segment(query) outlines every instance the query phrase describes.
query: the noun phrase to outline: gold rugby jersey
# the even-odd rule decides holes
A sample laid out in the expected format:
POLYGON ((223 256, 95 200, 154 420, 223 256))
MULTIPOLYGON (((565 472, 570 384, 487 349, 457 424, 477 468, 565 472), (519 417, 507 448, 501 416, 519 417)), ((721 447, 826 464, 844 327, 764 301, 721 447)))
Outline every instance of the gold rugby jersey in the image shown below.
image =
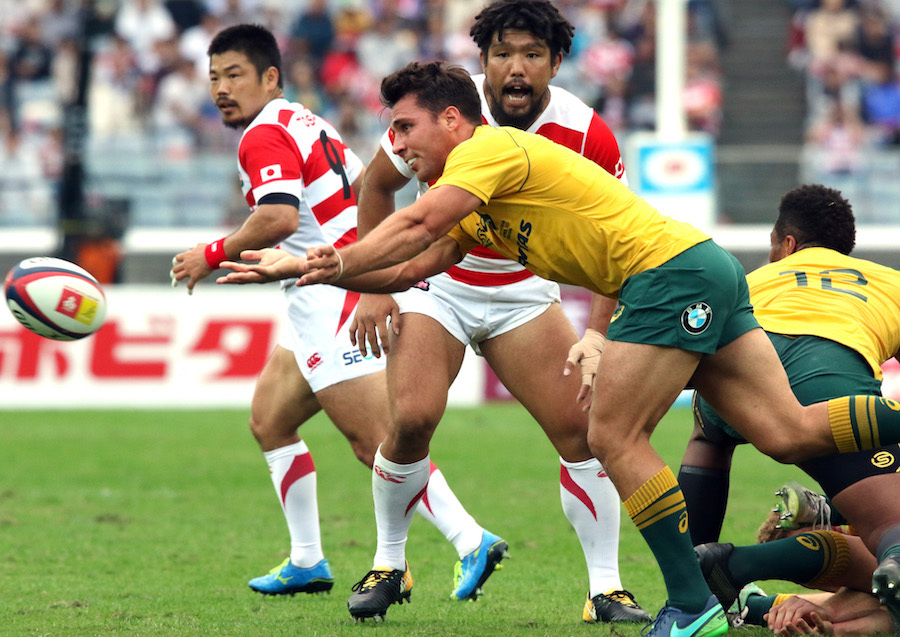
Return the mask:
POLYGON ((563 283, 577 285, 614 298, 628 277, 660 265, 709 237, 690 225, 664 216, 611 175, 588 159, 545 138, 513 128, 479 126, 472 138, 455 147, 447 159, 443 174, 432 188, 451 184, 470 192, 485 203, 450 232, 464 254, 480 243, 518 262, 539 276, 563 283))
POLYGON ((847 256, 830 249, 818 247, 803 249, 776 262, 768 264, 750 273, 747 277, 755 316, 765 331, 788 335, 811 335, 835 341, 855 350, 864 356, 878 379, 882 378, 880 365, 900 351, 900 272, 872 262, 847 256))

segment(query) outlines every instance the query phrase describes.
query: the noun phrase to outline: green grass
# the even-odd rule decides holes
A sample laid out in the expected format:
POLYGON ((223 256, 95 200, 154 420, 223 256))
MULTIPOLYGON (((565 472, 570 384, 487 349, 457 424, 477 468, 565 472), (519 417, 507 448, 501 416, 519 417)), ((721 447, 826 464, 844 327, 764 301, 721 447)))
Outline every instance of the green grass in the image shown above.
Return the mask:
MULTIPOLYGON (((588 581, 582 552, 559 507, 557 455, 537 427, 518 405, 497 405, 449 411, 435 438, 431 455, 476 520, 508 540, 512 557, 490 581, 478 603, 455 603, 448 600, 455 551, 434 528, 418 518, 411 529, 408 555, 416 582, 411 604, 389 609, 386 623, 354 625, 345 607, 350 587, 368 570, 375 545, 369 471, 354 459, 347 443, 324 417, 317 417, 301 431, 313 452, 317 468, 324 546, 337 580, 332 595, 273 598, 256 595, 245 586, 248 579, 264 573, 287 555, 288 536, 263 459, 248 431, 245 411, 0 411, 0 635, 374 635, 610 635, 627 637, 640 634, 640 628, 585 625, 580 618, 588 581)), ((750 449, 739 449, 733 470, 731 503, 722 538, 739 543, 753 543, 757 527, 774 500, 772 493, 784 480, 802 478, 797 468, 780 466, 750 449)), ((620 564, 625 586, 654 614, 666 600, 661 576, 646 545, 623 512, 620 564)), ((673 409, 654 434, 654 444, 676 473, 690 427, 689 410, 673 409)), ((797 591, 791 584, 766 583, 767 591, 797 591)), ((761 628, 741 631, 748 636, 772 634, 761 628)))

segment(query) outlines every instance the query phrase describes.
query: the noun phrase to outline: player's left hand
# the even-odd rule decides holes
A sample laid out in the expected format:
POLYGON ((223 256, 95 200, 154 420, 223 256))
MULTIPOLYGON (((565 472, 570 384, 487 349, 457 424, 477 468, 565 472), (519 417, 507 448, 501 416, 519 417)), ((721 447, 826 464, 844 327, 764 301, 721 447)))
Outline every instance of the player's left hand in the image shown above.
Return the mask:
POLYGON ((590 409, 592 395, 593 383, 606 342, 606 338, 599 331, 588 328, 581 340, 570 348, 563 373, 565 377, 575 372, 576 366, 580 366, 582 378, 582 384, 576 399, 576 403, 581 405, 584 412, 590 409))
POLYGON ((343 263, 342 258, 333 245, 321 245, 312 247, 307 250, 307 273, 301 277, 297 284, 299 286, 323 283, 327 284, 337 281, 343 273, 343 263))

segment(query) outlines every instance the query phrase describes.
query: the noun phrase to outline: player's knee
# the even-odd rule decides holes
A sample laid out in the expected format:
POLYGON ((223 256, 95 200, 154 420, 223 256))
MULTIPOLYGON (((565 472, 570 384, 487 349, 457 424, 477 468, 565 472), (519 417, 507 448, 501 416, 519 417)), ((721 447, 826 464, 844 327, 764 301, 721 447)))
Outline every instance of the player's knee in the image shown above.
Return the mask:
POLYGON ((776 436, 771 436, 764 441, 760 442, 755 445, 759 451, 776 461, 783 464, 795 464, 805 459, 804 455, 800 453, 795 440, 776 436))
POLYGON ((267 432, 267 428, 264 421, 252 414, 249 420, 249 428, 256 441, 262 445, 268 437, 267 432))
POLYGON ((381 440, 374 440, 348 437, 348 441, 357 459, 370 469, 373 467, 375 453, 381 440))

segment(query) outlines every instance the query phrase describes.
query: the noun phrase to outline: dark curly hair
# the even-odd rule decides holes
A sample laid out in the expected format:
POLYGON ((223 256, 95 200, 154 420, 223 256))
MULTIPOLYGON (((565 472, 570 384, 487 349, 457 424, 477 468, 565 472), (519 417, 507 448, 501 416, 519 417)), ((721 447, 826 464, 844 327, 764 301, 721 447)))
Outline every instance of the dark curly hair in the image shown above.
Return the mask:
POLYGON ((239 24, 224 29, 216 34, 208 47, 207 54, 211 56, 232 51, 244 54, 253 65, 260 78, 269 67, 274 67, 278 72, 278 87, 283 88, 282 73, 282 58, 277 42, 273 34, 263 26, 252 24, 239 24))
POLYGON ((487 54, 495 33, 501 41, 504 29, 514 29, 528 32, 546 42, 553 58, 560 52, 564 54, 569 52, 575 27, 566 20, 549 0, 497 0, 483 9, 475 18, 475 22, 470 31, 470 35, 483 54, 487 54))
POLYGON ((469 74, 463 67, 442 61, 412 62, 402 69, 384 78, 381 84, 381 103, 388 108, 392 108, 407 95, 415 95, 417 104, 435 116, 451 105, 456 107, 464 118, 477 126, 482 123, 480 98, 474 83, 469 74))
POLYGON ((840 191, 818 184, 802 185, 790 191, 782 197, 779 207, 779 215, 774 227, 775 233, 782 238, 791 235, 795 237, 798 247, 826 247, 848 255, 855 247, 855 221, 851 205, 842 195, 840 191))

